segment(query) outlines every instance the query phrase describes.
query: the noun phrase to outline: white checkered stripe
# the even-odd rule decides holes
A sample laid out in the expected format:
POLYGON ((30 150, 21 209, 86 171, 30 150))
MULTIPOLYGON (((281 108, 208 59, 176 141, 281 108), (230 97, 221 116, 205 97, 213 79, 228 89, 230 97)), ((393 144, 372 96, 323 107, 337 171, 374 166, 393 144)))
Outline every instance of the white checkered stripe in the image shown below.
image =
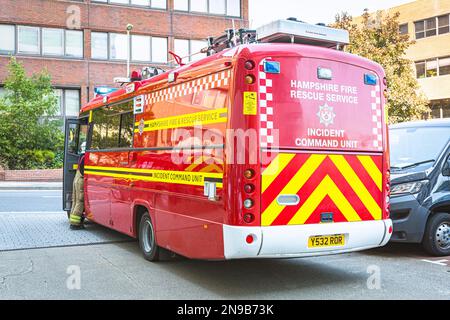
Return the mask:
POLYGON ((259 67, 259 95, 260 117, 260 131, 261 147, 266 148, 271 147, 274 142, 274 119, 273 96, 273 82, 272 75, 264 72, 264 60, 259 67))
POLYGON ((199 92, 216 88, 222 87, 228 85, 231 77, 231 70, 227 70, 215 74, 204 77, 185 83, 177 85, 145 95, 145 105, 153 104, 162 101, 171 100, 188 95, 199 92))
POLYGON ((380 85, 376 85, 371 92, 371 108, 372 112, 373 134, 377 136, 373 142, 373 146, 379 151, 383 151, 383 137, 382 118, 382 114, 381 91, 380 85))

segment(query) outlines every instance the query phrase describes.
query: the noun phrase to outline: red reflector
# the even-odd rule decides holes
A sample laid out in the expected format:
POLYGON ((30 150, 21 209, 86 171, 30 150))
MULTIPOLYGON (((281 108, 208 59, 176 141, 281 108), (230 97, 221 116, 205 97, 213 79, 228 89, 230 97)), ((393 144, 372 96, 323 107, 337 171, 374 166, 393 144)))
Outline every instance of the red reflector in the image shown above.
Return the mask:
POLYGON ((248 70, 253 70, 255 67, 255 63, 253 61, 249 60, 245 62, 245 68, 248 70))
POLYGON ((246 237, 246 241, 248 244, 252 244, 254 242, 254 238, 253 235, 249 235, 246 237))
POLYGON ((393 228, 391 225, 389 229, 389 234, 392 234, 393 232, 393 228))
POLYGON ((250 223, 254 222, 255 218, 253 214, 249 213, 248 213, 246 214, 245 214, 243 218, 246 223, 250 223))
POLYGON ((254 192, 255 190, 255 186, 252 184, 247 184, 244 186, 244 190, 246 193, 250 193, 249 194, 254 192))

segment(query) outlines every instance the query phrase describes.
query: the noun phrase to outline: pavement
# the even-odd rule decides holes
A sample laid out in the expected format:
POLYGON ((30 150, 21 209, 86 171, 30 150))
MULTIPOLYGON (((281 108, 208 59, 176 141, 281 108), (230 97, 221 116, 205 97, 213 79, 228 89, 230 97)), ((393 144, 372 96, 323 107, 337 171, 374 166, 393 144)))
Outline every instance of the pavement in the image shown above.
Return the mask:
POLYGON ((0 190, 62 190, 62 182, 22 182, 4 181, 0 181, 0 190))
POLYGON ((427 256, 419 246, 394 244, 375 250, 334 256, 281 260, 248 260, 216 262, 190 260, 165 253, 163 261, 156 263, 150 263, 143 259, 136 241, 118 233, 94 224, 88 226, 87 230, 68 232, 65 213, 61 211, 61 191, 22 190, 18 191, 0 191, 0 238, 0 299, 178 299, 182 300, 199 299, 291 300, 302 299, 362 300, 381 299, 450 299, 450 257, 436 258, 427 256))

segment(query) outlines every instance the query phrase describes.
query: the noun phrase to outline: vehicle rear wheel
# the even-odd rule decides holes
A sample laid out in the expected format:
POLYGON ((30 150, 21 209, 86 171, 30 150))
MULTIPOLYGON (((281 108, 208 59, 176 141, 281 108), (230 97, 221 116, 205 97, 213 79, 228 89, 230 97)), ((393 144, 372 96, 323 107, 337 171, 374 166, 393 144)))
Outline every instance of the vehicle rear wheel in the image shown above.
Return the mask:
POLYGON ((446 213, 437 213, 430 217, 427 225, 423 242, 423 246, 427 252, 435 256, 446 256, 450 255, 450 214, 446 213))
POLYGON ((156 243, 155 230, 154 226, 148 213, 146 212, 142 217, 140 221, 139 228, 139 243, 140 247, 145 259, 149 261, 154 262, 159 261, 159 256, 160 250, 156 243))

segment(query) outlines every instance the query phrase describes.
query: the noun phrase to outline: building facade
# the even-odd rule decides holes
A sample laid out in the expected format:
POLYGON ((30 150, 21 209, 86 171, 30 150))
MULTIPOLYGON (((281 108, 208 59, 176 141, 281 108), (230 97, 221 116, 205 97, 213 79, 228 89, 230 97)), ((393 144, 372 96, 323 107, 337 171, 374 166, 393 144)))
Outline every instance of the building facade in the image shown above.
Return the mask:
POLYGON ((151 65, 165 68, 174 67, 174 60, 168 52, 172 51, 185 58, 184 62, 201 58, 202 54, 190 56, 205 47, 207 37, 220 35, 228 28, 248 27, 248 0, 75 0, 71 1, 59 0, 0 0, 0 94, 5 91, 1 86, 7 76, 7 65, 11 56, 15 56, 24 66, 28 74, 45 69, 51 74, 54 87, 58 98, 61 118, 78 115, 80 105, 93 98, 97 87, 114 87, 113 77, 126 77, 126 61, 129 54, 131 61, 131 70, 151 65), (132 24, 133 28, 130 39, 130 52, 128 52, 126 29, 128 24, 132 24))
POLYGON ((416 76, 423 91, 430 101, 431 113, 425 117, 430 118, 450 118, 450 0, 418 0, 386 10, 392 14, 396 12, 400 13, 399 21, 400 25, 400 32, 404 34, 409 34, 411 40, 415 40, 415 44, 408 49, 406 56, 415 63, 416 76))

